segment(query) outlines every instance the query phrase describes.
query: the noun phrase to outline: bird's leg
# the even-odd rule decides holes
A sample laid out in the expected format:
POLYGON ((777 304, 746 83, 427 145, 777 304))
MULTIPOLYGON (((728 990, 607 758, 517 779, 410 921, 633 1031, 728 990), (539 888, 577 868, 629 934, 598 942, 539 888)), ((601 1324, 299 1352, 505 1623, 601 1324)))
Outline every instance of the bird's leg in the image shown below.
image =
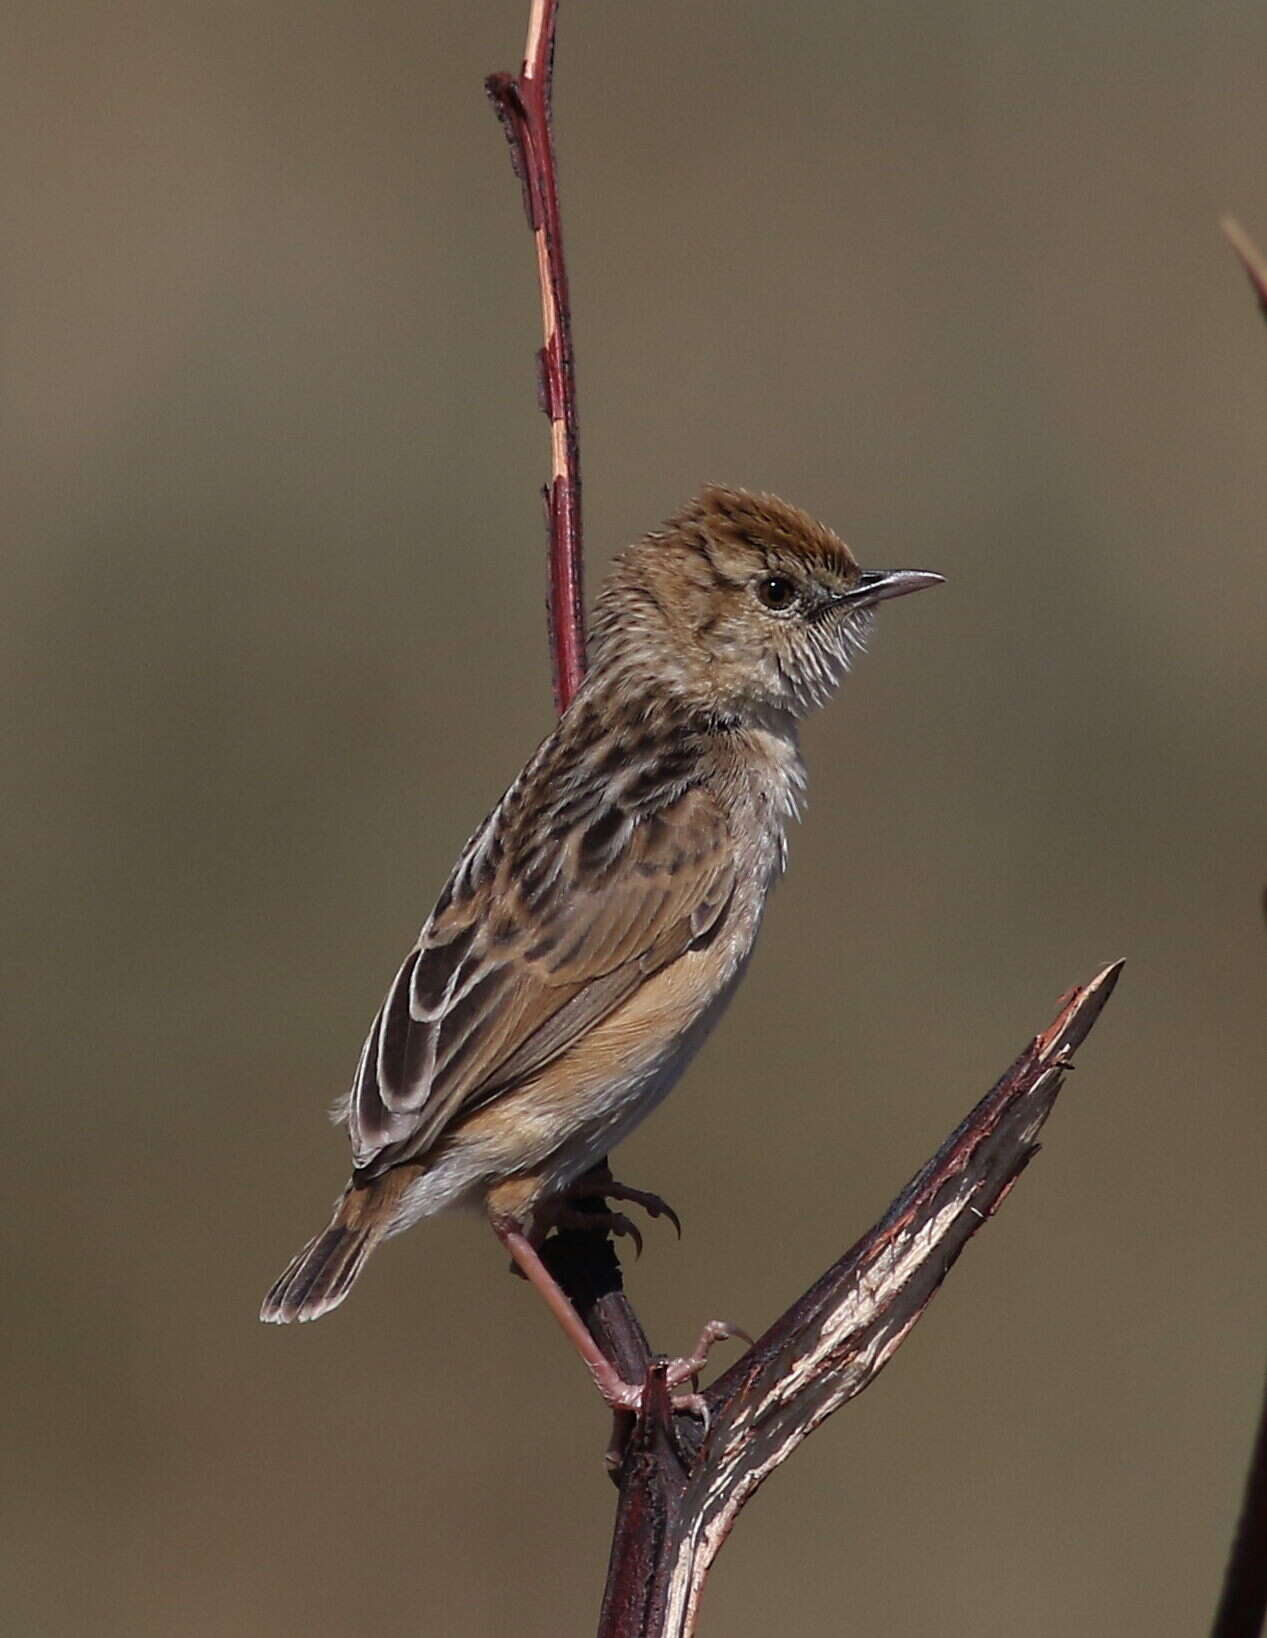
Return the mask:
MULTIPOLYGON (((613 1411, 637 1412, 642 1404, 643 1385, 628 1383, 600 1349, 561 1286, 556 1281, 527 1235, 512 1221, 490 1214, 491 1224, 519 1271, 535 1288, 586 1365, 602 1397, 613 1411)), ((712 1347, 724 1338, 741 1337, 751 1341, 746 1332, 719 1320, 707 1323, 691 1355, 669 1360, 667 1378, 670 1389, 694 1379, 704 1367, 712 1347)), ((704 1401, 697 1392, 673 1395, 673 1410, 689 1412, 708 1419, 704 1401)))
POLYGON ((518 1227, 492 1217, 493 1227, 518 1269, 540 1295, 573 1346, 580 1355, 605 1401, 615 1411, 637 1411, 641 1402, 643 1387, 626 1382, 592 1337, 564 1291, 554 1278, 527 1236, 518 1227))

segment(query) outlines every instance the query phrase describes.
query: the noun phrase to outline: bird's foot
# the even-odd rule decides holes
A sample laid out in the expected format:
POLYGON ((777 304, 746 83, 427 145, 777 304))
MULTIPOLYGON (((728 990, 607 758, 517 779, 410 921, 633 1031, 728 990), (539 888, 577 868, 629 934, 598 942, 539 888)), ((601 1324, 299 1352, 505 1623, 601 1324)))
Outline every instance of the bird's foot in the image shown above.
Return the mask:
MULTIPOLYGON (((707 1426, 708 1416, 705 1399, 697 1390, 697 1378, 706 1365, 712 1348, 724 1339, 739 1338, 751 1344, 752 1339, 747 1332, 726 1322, 712 1320, 705 1325, 691 1354, 665 1360, 665 1381, 669 1390, 672 1409, 701 1417, 707 1426), (688 1383, 692 1384, 692 1391, 681 1393, 673 1391, 688 1383)), ((642 1406, 645 1385, 629 1383, 612 1367, 601 1373, 591 1365, 597 1387, 612 1410, 637 1414, 642 1406)))
POLYGON ((550 1223, 557 1230, 577 1230, 608 1233, 618 1238, 627 1237, 633 1241, 636 1258, 641 1258, 644 1247, 643 1235, 635 1223, 623 1213, 610 1211, 589 1211, 560 1206, 551 1214, 550 1223))
MULTIPOLYGON (((615 1179, 607 1166, 603 1164, 595 1167, 572 1184, 564 1193, 563 1200, 573 1200, 598 1197, 605 1200, 637 1205, 653 1219, 664 1217, 673 1225, 680 1239, 682 1231, 681 1221, 675 1210, 658 1194, 629 1186, 615 1179)), ((602 1224, 602 1214, 579 1212, 576 1217, 602 1224)), ((570 1226, 587 1226, 582 1222, 570 1226)), ((628 1233, 628 1229, 615 1231, 628 1233)))
POLYGON ((669 1387, 674 1387, 687 1380, 694 1380, 704 1368, 713 1347, 721 1341, 738 1338, 752 1345, 753 1339, 746 1330, 724 1321, 712 1320, 705 1325, 690 1355, 670 1361, 668 1376, 669 1387))
POLYGON ((679 1239, 682 1233, 682 1227, 679 1215, 662 1197, 653 1192, 630 1187, 613 1178, 603 1185, 600 1191, 606 1199, 637 1205, 653 1219, 664 1217, 672 1224, 679 1239))
MULTIPOLYGON (((530 1238, 514 1224, 491 1217, 492 1226, 523 1275, 540 1294, 587 1367, 604 1400, 614 1412, 636 1415, 642 1409, 645 1386, 628 1382, 595 1341, 560 1285, 550 1272, 530 1238)), ((700 1416, 707 1426, 708 1417, 705 1399, 695 1390, 695 1379, 705 1366, 712 1348, 723 1339, 739 1337, 752 1342, 745 1330, 715 1319, 704 1327, 691 1354, 662 1362, 672 1410, 700 1416), (674 1392, 688 1382, 692 1385, 692 1392, 674 1392)))

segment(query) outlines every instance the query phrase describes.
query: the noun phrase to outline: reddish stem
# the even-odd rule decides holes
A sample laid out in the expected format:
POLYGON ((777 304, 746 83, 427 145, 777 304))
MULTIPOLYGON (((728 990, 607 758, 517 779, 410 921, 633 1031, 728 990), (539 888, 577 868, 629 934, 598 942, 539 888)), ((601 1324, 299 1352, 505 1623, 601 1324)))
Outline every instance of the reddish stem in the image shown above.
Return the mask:
POLYGON ((519 76, 501 73, 488 76, 485 86, 508 139, 515 170, 522 184, 526 214, 535 236, 545 344, 538 352, 540 405, 551 422, 551 482, 543 488, 549 535, 548 608, 555 700, 561 714, 580 686, 586 667, 583 598, 581 498, 575 380, 569 295, 563 244, 552 128, 552 80, 557 0, 532 0, 524 60, 519 76))

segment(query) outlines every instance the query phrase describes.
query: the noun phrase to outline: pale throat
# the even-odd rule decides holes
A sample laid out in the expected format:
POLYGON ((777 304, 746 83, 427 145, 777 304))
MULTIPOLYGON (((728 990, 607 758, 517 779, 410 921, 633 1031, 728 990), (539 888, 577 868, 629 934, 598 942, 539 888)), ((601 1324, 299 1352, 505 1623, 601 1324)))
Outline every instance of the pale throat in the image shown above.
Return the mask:
POLYGON ((785 861, 786 845, 784 833, 789 820, 799 817, 803 806, 806 783, 806 769, 800 750, 797 718, 789 711, 771 705, 745 710, 743 724, 734 733, 740 757, 758 800, 776 830, 781 863, 785 861))

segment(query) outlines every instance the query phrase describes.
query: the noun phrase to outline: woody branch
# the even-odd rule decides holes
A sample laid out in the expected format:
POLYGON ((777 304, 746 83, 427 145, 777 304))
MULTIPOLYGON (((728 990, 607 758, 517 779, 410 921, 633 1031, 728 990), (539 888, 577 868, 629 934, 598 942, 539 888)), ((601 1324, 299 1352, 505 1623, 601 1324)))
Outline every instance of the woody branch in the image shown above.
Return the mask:
POLYGON ((815 1428, 873 1381, 914 1326, 969 1239, 990 1219, 1037 1151, 1037 1133, 1050 1113, 1074 1052, 1087 1035, 1115 986, 1122 963, 1115 963, 1067 998, 1053 1023, 1036 1037, 899 1195, 881 1219, 778 1319, 703 1395, 710 1411, 707 1432, 690 1416, 670 1416, 661 1360, 648 1375, 653 1391, 632 1436, 619 1473, 621 1495, 600 1638, 690 1638, 706 1574, 745 1502, 815 1428))
MULTIPOLYGON (((626 1379, 646 1384, 640 1413, 622 1418, 610 1463, 620 1495, 598 1638, 690 1638, 705 1577, 745 1501, 806 1436, 874 1379, 919 1318, 965 1244, 995 1211, 1037 1149, 1036 1134, 1050 1112, 1071 1057, 1098 1016, 1118 978, 1119 962, 1070 995, 1052 1025, 1034 1040, 895 1200, 880 1221, 783 1314, 705 1394, 709 1423, 671 1409, 666 1358, 654 1355, 623 1288, 619 1264, 607 1235, 570 1229, 553 1235, 542 1253, 600 1347, 626 1379)), ((545 491, 549 528, 549 617, 556 704, 564 710, 584 673, 580 488, 573 357, 551 120, 556 0, 533 0, 521 73, 491 75, 485 85, 507 136, 536 245, 545 341, 539 356, 542 406, 551 422, 551 480, 545 491)))

